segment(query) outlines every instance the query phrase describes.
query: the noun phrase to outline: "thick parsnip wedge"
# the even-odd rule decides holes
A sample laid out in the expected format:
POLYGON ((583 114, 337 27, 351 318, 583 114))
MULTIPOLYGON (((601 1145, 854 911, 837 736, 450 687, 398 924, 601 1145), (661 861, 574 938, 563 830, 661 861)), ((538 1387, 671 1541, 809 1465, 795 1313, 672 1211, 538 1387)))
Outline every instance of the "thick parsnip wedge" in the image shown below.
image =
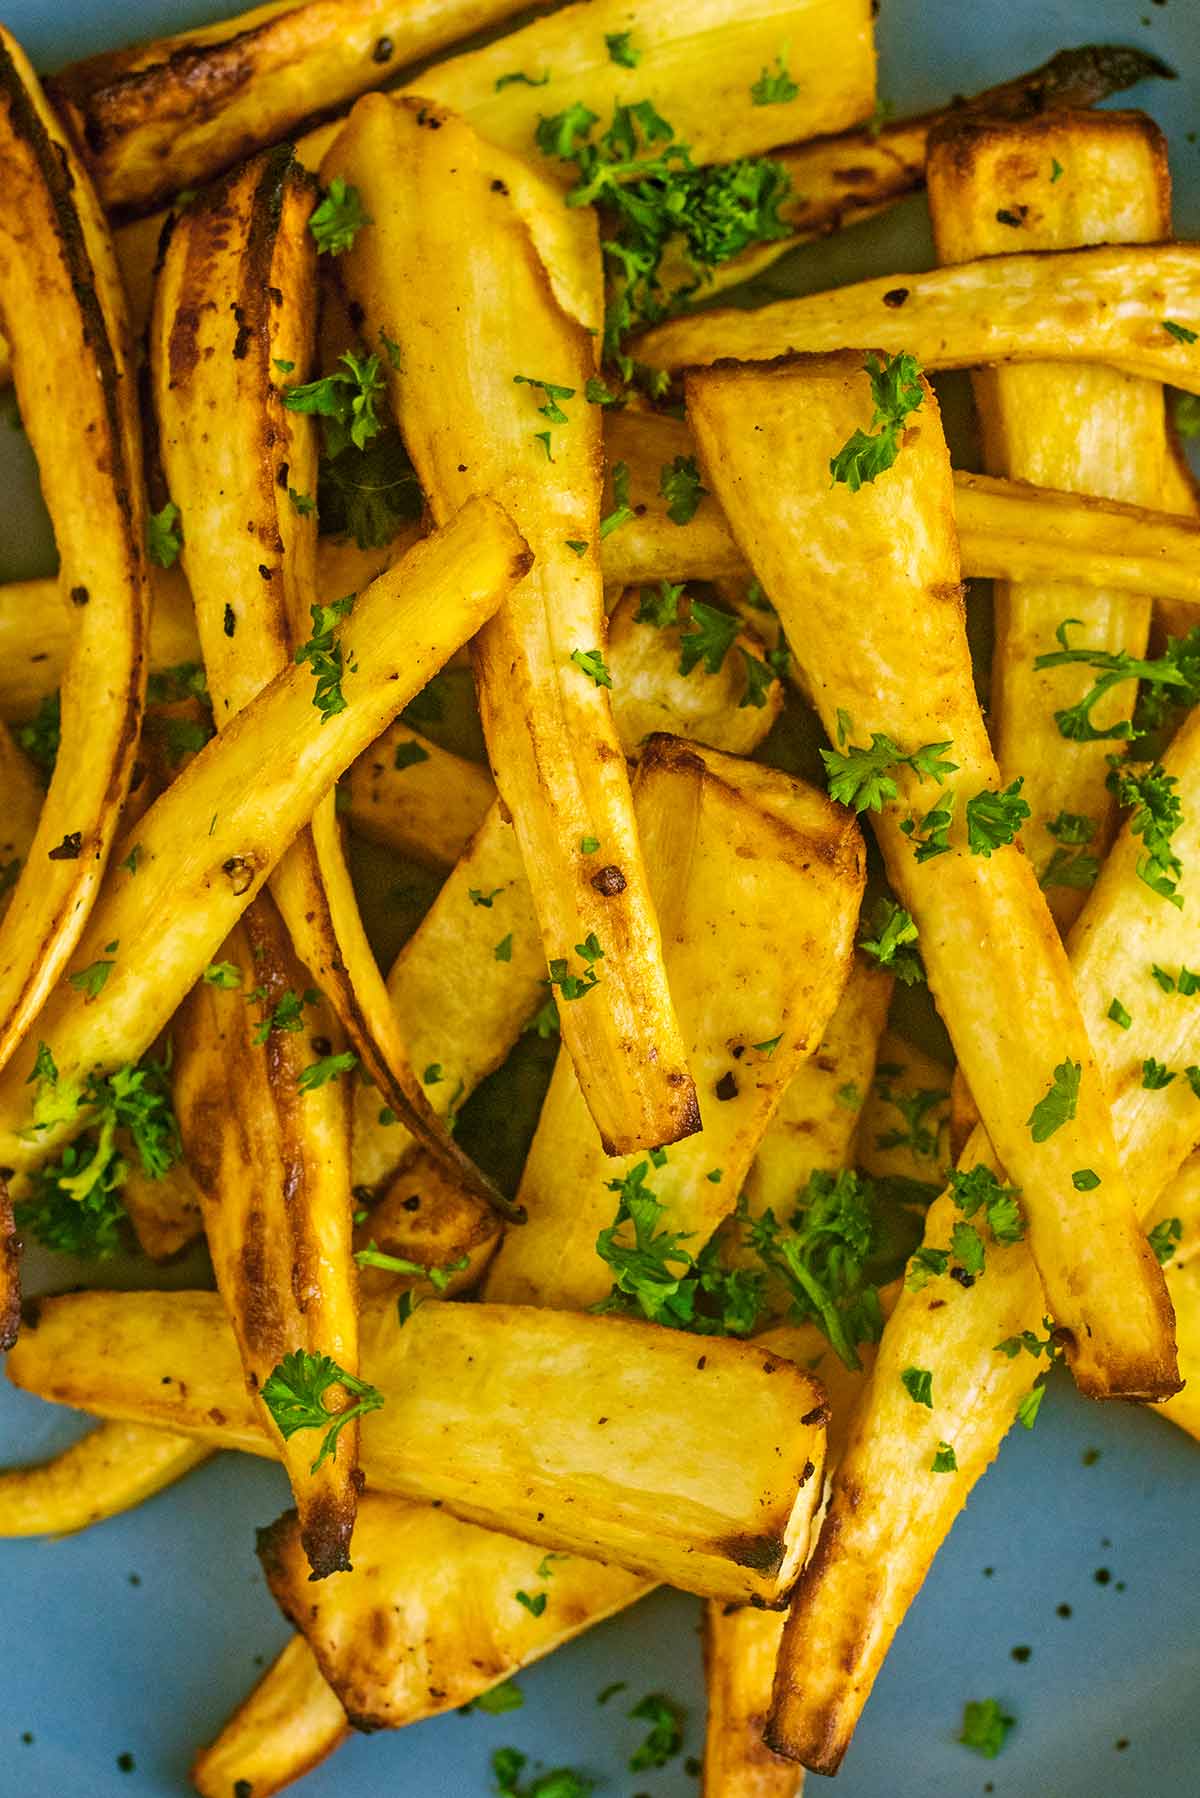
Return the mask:
POLYGON ((354 1577, 325 1586, 317 1596, 308 1581, 294 1512, 259 1535, 259 1555, 273 1597, 312 1647, 322 1674, 342 1704, 353 1727, 363 1729, 398 1728, 461 1706, 645 1593, 650 1583, 638 1575, 572 1555, 548 1558, 539 1547, 464 1522, 439 1510, 379 1494, 368 1494, 360 1506, 354 1577))
POLYGON ((871 1089, 880 1037, 886 1023, 893 983, 889 975, 855 957, 845 988, 815 1052, 794 1072, 760 1145, 743 1186, 749 1210, 753 1216, 791 1206, 814 1171, 850 1166, 861 1111, 871 1089))
POLYGON ((1161 1407, 1158 1413, 1200 1441, 1200 1155, 1194 1155, 1185 1162, 1175 1179, 1168 1185, 1147 1219, 1147 1228, 1169 1256, 1165 1263, 1165 1275, 1176 1313, 1180 1370, 1184 1380, 1184 1388, 1161 1407))
POLYGON ((418 6, 399 0, 305 0, 298 5, 274 1, 237 16, 67 65, 48 87, 90 171, 103 205, 111 209, 143 209, 227 169, 250 151, 291 135, 303 121, 342 106, 405 67, 520 11, 515 0, 433 0, 418 6))
MULTIPOLYGON (((352 766, 339 789, 345 797, 345 817, 357 833, 400 854, 436 868, 453 868, 495 802, 495 788, 487 768, 432 743, 399 719, 352 766)), ((409 1054, 420 1059, 411 1042, 411 1020, 409 1054)))
MULTIPOLYGON (((285 145, 252 160, 197 198, 176 220, 164 253, 150 335, 152 372, 162 467, 183 520, 184 555, 219 730, 321 629, 315 561, 318 445, 314 417, 288 409, 280 365, 302 386, 311 374, 316 324, 316 245, 309 229, 316 186, 285 145)), ((405 1117, 431 1149, 460 1164, 410 1065, 404 1035, 360 920, 331 790, 275 869, 270 884, 298 956, 323 991, 384 1104, 405 1117)))
POLYGON ((196 1439, 129 1422, 104 1422, 51 1460, 35 1466, 5 1468, 0 1473, 0 1538, 62 1535, 78 1531, 135 1507, 188 1473, 208 1458, 212 1450, 196 1439))
POLYGON ((87 177, 64 138, 22 50, 0 27, 0 161, 5 169, 0 221, 0 312, 12 349, 18 403, 35 455, 60 557, 59 585, 80 615, 62 679, 60 749, 38 825, 7 910, 0 954, 0 1066, 8 1061, 70 959, 97 896, 133 767, 145 687, 144 655, 149 601, 140 436, 123 296, 104 220, 87 177))
POLYGON ((872 744, 886 787, 865 795, 850 774, 848 796, 870 804, 892 887, 917 924, 928 979, 988 1133, 1023 1201, 1031 1247, 1079 1387, 1094 1396, 1163 1397, 1177 1388, 1170 1308, 1160 1270, 1142 1234, 1112 1134, 1108 1101, 1062 947, 1032 869, 1014 838, 1020 815, 1004 830, 986 830, 980 800, 1000 784, 972 681, 953 528, 953 485, 936 402, 927 384, 894 465, 858 492, 830 481, 830 462, 856 430, 869 428, 872 402, 860 351, 800 359, 771 371, 730 368, 688 376, 688 407, 707 477, 775 608, 830 740, 847 752, 872 744), (1071 1175, 1094 1169, 1095 1185, 1079 1193, 1071 1175), (928 777, 914 765, 923 747, 928 777))
POLYGON ((677 370, 727 359, 768 361, 796 352, 827 352, 855 342, 891 353, 909 351, 929 371, 1009 362, 1052 361, 1100 363, 1190 392, 1200 392, 1200 325, 1200 244, 1182 243, 997 255, 930 272, 892 275, 768 305, 755 311, 716 309, 668 323, 644 334, 634 345, 639 359, 655 368, 677 370))
MULTIPOLYGON (((339 1049, 332 1014, 322 1002, 302 1003, 302 1023, 275 1027, 280 1005, 313 998, 279 913, 265 893, 247 911, 220 949, 220 980, 200 980, 182 1007, 176 1038, 174 1097, 184 1148, 201 1193, 205 1228, 217 1283, 234 1332, 249 1390, 257 1396, 274 1368, 291 1352, 328 1356, 349 1374, 357 1374, 357 1287, 351 1249, 348 1082, 334 1078, 310 1091, 302 1086, 304 1073, 319 1057, 339 1049)), ((340 1432, 335 1453, 315 1467, 313 1445, 301 1433, 281 1441, 281 1453, 295 1496, 304 1546, 314 1578, 348 1569, 357 1497, 357 1425, 351 1421, 340 1432)), ((275 1429, 270 1412, 262 1405, 263 1428, 275 1429)))
MULTIPOLYGON (((820 1494, 825 1412, 821 1388, 797 1366, 753 1345, 712 1337, 698 1359, 694 1337, 653 1325, 535 1308, 456 1303, 420 1305, 402 1326, 388 1301, 364 1307, 361 1322, 361 1376, 382 1392, 385 1403, 361 1422, 361 1462, 370 1487, 404 1497, 439 1501, 459 1517, 558 1550, 590 1556, 707 1596, 781 1602, 796 1576, 820 1494)), ((278 1439, 261 1428, 217 1294, 84 1292, 41 1301, 8 1360, 10 1377, 28 1390, 101 1415, 161 1425, 221 1446, 274 1457, 278 1439)))
MULTIPOLYGON (((663 1207, 661 1228, 685 1233, 698 1250, 733 1209, 754 1152, 793 1074, 818 1046, 847 979, 865 869, 861 837, 849 818, 823 796, 776 771, 662 737, 651 739, 639 766, 634 792, 653 893, 662 918, 668 967, 705 1109, 705 1128, 699 1135, 669 1151, 664 1164, 648 1172, 648 1186, 663 1207)), ((524 1170, 519 1196, 529 1215, 525 1228, 506 1237, 486 1279, 488 1298, 583 1308, 608 1296, 613 1270, 595 1251, 597 1234, 612 1223, 618 1206, 609 1185, 646 1166, 632 1157, 612 1167, 595 1139, 569 1059, 560 1054, 524 1170)))
POLYGON ((343 1708, 325 1681, 305 1638, 295 1635, 224 1727, 217 1739, 199 1752, 190 1771, 191 1782, 202 1798, 227 1798, 240 1791, 249 1791, 256 1798, 269 1798, 318 1766, 349 1734, 349 1724, 343 1708))
MULTIPOLYGON (((902 1292, 887 1326, 835 1480, 830 1512, 795 1601, 779 1669, 772 1740, 777 1748, 824 1772, 836 1770, 893 1636, 943 1540, 1046 1363, 1041 1354, 1000 1352, 996 1346, 1029 1331, 1033 1343, 1046 1344, 1045 1301, 1026 1245, 987 1242, 985 1272, 967 1288, 945 1273, 902 1292), (932 1410, 913 1404, 900 1375, 914 1365, 932 1372, 932 1410), (943 1442, 953 1450, 955 1464, 934 1472, 932 1460, 943 1442)), ((1194 925, 1138 878, 1142 844, 1125 825, 1070 939, 1073 970, 1082 1007, 1113 1102, 1113 1122, 1125 1164, 1136 1177, 1142 1214, 1182 1214, 1170 1186, 1196 1141, 1196 1100, 1181 1072, 1164 1087, 1147 1086, 1142 1068, 1159 1057, 1173 1073, 1200 1059, 1200 1022, 1189 1002, 1149 977, 1152 965, 1174 972, 1194 947, 1194 925), (1113 997, 1122 995, 1131 1019, 1127 1030, 1109 1016, 1113 997)), ((1200 719, 1194 714, 1163 759, 1168 774, 1188 793, 1200 783, 1200 719)), ((1200 863, 1200 812, 1187 807, 1173 844, 1195 882, 1200 863)), ((925 1244, 944 1249, 960 1213, 948 1194, 937 1201, 927 1216, 925 1244)), ((986 1145, 978 1132, 958 1164, 965 1170, 979 1160, 986 1145)), ((1189 1323, 1181 1318, 1181 1343, 1189 1341, 1189 1323)))
POLYGON ((361 100, 322 172, 356 184, 370 219, 341 260, 343 277, 364 312, 367 336, 397 344, 388 372, 393 405, 433 514, 440 519, 474 491, 501 496, 535 553, 533 572, 473 645, 484 729, 496 782, 514 822, 549 961, 564 994, 561 1027, 597 1128, 611 1154, 677 1141, 700 1127, 696 1099, 663 968, 661 946, 637 839, 628 775, 609 706, 600 566, 600 410, 583 397, 595 367, 600 273, 595 221, 563 207, 558 189, 481 141, 461 120, 423 101, 361 100))
MULTIPOLYGON (((61 1094, 72 1090, 92 1068, 108 1070, 141 1056, 174 1011, 332 783, 477 628, 530 564, 525 544, 498 505, 473 501, 448 526, 419 545, 361 595, 336 640, 342 658, 345 710, 328 718, 314 707, 312 670, 295 664, 277 677, 187 766, 121 845, 106 878, 99 904, 76 954, 81 969, 105 958, 112 963, 100 992, 64 983, 56 988, 38 1023, 42 1038, 53 1046, 61 1094)), ((24 1134, 32 1107, 30 1075, 36 1044, 31 1042, 0 1079, 0 1158, 15 1169, 33 1166, 88 1120, 83 1113, 45 1128, 35 1144, 24 1134)))
MULTIPOLYGON (((929 202, 939 260, 947 264, 1003 252, 1016 241, 1033 250, 1058 250, 1105 242, 1156 242, 1171 234, 1171 190, 1165 137, 1144 114, 1058 113, 1016 123, 956 123, 932 141, 929 158, 929 202)), ((1087 856, 1101 858, 1114 832, 1115 803, 1106 786, 1113 740, 1101 734, 1088 741, 1066 740, 1054 715, 1076 705, 1090 689, 1095 672, 1077 664, 1038 669, 1037 658, 1061 647, 1055 633, 1069 619, 1073 641, 1103 650, 1144 656, 1150 623, 1149 599, 1120 590, 1001 580, 996 585, 989 730, 1003 781, 1024 776, 1023 795, 1032 811, 1023 836, 1059 928, 1066 928, 1082 908, 1088 886, 1055 878, 1055 871, 1075 860, 1056 835, 1063 813, 1091 824, 1087 856)), ((1101 366, 1036 364, 979 371, 973 380, 987 472, 1050 487, 1149 506, 1160 503, 1165 442, 1162 385, 1101 366)), ((1132 715, 1136 682, 1103 697, 1089 716, 1096 733, 1104 733, 1132 715)))
MULTIPOLYGON (((720 291, 755 274, 800 243, 826 236, 883 212, 925 184, 927 144, 942 124, 975 114, 997 119, 1030 117, 1051 110, 1086 107, 1147 78, 1174 74, 1161 60, 1136 48, 1112 45, 1091 45, 1061 52, 1035 70, 931 113, 772 150, 772 160, 780 164, 792 180, 792 194, 780 207, 780 217, 792 228, 786 237, 749 248, 716 268, 702 292, 720 291)), ((664 266, 664 286, 670 290, 694 278, 681 258, 664 266)))

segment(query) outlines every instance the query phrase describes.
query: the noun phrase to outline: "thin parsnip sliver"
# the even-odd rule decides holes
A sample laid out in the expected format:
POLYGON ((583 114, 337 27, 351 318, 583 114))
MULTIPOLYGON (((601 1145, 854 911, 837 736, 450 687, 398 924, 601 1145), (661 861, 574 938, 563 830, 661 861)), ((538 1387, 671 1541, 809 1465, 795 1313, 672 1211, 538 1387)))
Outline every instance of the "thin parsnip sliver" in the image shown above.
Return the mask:
POLYGON ((38 1044, 31 1041, 0 1079, 3 1161, 18 1170, 36 1164, 88 1120, 62 1102, 93 1068, 110 1069, 136 1059, 150 1045, 333 782, 479 626, 529 566, 529 551, 504 513, 490 501, 473 502, 361 595, 337 638, 346 707, 330 718, 316 710, 312 669, 296 664, 277 676, 183 771, 118 849, 76 958, 83 969, 105 959, 111 962, 100 992, 83 985, 59 984, 38 1021, 42 1039, 52 1044, 59 1076, 55 1122, 29 1140, 33 1092, 27 1084, 38 1044))
MULTIPOLYGON (((836 1770, 896 1629, 949 1529, 1040 1374, 1048 1336, 1041 1285, 1025 1245, 988 1242, 985 1272, 968 1289, 944 1273, 903 1291, 887 1327, 834 1487, 831 1510, 795 1600, 779 1671, 772 1736, 775 1747, 825 1772, 836 1770), (913 1365, 932 1372, 932 1409, 914 1405, 900 1378, 913 1365), (955 1467, 934 1472, 933 1460, 942 1442, 952 1447, 955 1467), (1037 1353, 1013 1346, 1026 1330, 1037 1353)), ((1069 939, 1077 991, 1112 1099, 1113 1124, 1126 1166, 1135 1177, 1143 1216, 1167 1208, 1171 1183, 1197 1141, 1200 1106, 1181 1070, 1200 1058, 1200 1023, 1187 997, 1161 987, 1149 972, 1156 965, 1175 974, 1194 948, 1194 925, 1138 878, 1141 843, 1125 826, 1069 939), (1164 1086, 1148 1086, 1142 1069, 1157 1057, 1176 1076, 1164 1086), (1111 1015, 1114 997, 1130 1014, 1127 1029, 1111 1015)), ((1190 793, 1200 780, 1200 722, 1194 714, 1163 759, 1168 774, 1190 793)), ((1173 842, 1186 868, 1200 869, 1200 813, 1187 807, 1173 842)), ((948 1194, 938 1199, 927 1216, 925 1243, 944 1248, 959 1214, 948 1194)), ((958 1165, 969 1169, 986 1147, 977 1132, 958 1165)), ((1185 1317, 1180 1341, 1190 1341, 1185 1317)))
MULTIPOLYGON (((174 1098, 184 1149, 201 1194, 206 1235, 215 1273, 251 1391, 259 1394, 274 1369, 288 1354, 326 1355, 349 1374, 357 1375, 357 1286, 351 1253, 350 1100, 346 1081, 336 1078, 304 1091, 304 1072, 320 1059, 315 1043, 328 1055, 342 1049, 331 1012, 310 990, 273 899, 264 893, 249 907, 218 953, 219 978, 198 981, 177 1017, 174 1098)), ((312 1445, 300 1434, 281 1441, 281 1452, 299 1511, 301 1533, 312 1574, 319 1578, 348 1569, 357 1497, 357 1426, 353 1421, 342 1428, 334 1453, 315 1466, 312 1445)), ((276 1427, 264 1404, 261 1414, 265 1429, 276 1427)))
MULTIPOLYGON (((502 1305, 424 1303, 402 1325, 390 1300, 363 1307, 361 1376, 381 1391, 384 1403, 361 1420, 361 1462, 370 1487, 407 1498, 441 1501, 453 1514, 558 1551, 588 1555, 705 1595, 780 1603, 795 1579, 820 1493, 825 1411, 821 1389, 802 1369, 753 1344, 709 1338, 699 1366, 694 1337, 640 1322, 502 1305)), ((102 1415, 163 1426, 217 1445, 273 1457, 279 1443, 263 1429, 215 1293, 89 1293, 41 1301, 7 1363, 12 1379, 31 1391, 102 1415)))
POLYGON ((36 832, 7 910, 0 954, 0 1066, 8 1061, 70 959, 96 899, 132 771, 144 697, 148 590, 140 433, 123 295, 106 226, 88 179, 68 146, 22 51, 0 27, 0 159, 5 167, 0 219, 0 311, 12 348, 17 397, 38 468, 60 555, 59 585, 80 614, 62 680, 60 746, 36 832))
MULTIPOLYGON (((747 1167, 794 1071, 816 1050, 846 981, 865 870, 858 828, 823 796, 774 770, 662 737, 652 739, 639 766, 634 797, 655 899, 662 917, 668 964, 704 1106, 705 1128, 648 1172, 648 1186, 663 1208, 663 1228, 682 1232, 698 1250, 736 1205, 747 1167), (791 946, 786 958, 774 952, 783 933, 791 946)), ((580 1307, 605 1299, 614 1270, 596 1253, 596 1235, 613 1221, 617 1205, 608 1182, 634 1174, 638 1157, 610 1164, 589 1125, 569 1057, 560 1054, 522 1177, 520 1196, 530 1221, 505 1239, 486 1279, 489 1299, 580 1307)))
MULTIPOLYGON (((954 124, 931 142, 928 174, 930 211, 940 261, 951 264, 1008 250, 1016 239, 1032 250, 1057 250, 1104 242, 1157 242, 1171 234, 1170 182, 1165 137, 1144 114, 1051 114, 1035 120, 954 124)), ((1080 913, 1088 890, 1077 860, 1058 838, 1064 813, 1090 827, 1083 873, 1102 856, 1114 832, 1116 806, 1106 784, 1114 742, 1101 734, 1086 742, 1063 738, 1055 714, 1078 704, 1093 683, 1094 671, 1078 665, 1038 668, 1037 659, 1060 648, 1055 632, 1070 618, 1072 640, 1103 651, 1145 655, 1151 609, 1147 597, 1110 588, 1081 588, 1055 582, 997 582, 988 727, 1004 781, 1022 774, 1032 814, 1024 831, 1025 847, 1042 877, 1052 913, 1062 930, 1080 913)), ((1148 506, 1160 505, 1165 442, 1162 385, 1098 365, 1033 364, 979 371, 973 382, 987 472, 1054 488, 1148 506)), ((1096 733, 1105 732, 1132 715, 1137 683, 1129 683, 1101 699, 1089 716, 1096 733)))
POLYGON ((639 848, 627 772, 609 705, 600 566, 600 416, 584 392, 596 369, 594 327, 600 318, 599 255, 594 218, 563 207, 560 191, 480 140, 461 120, 428 103, 369 96, 360 101, 322 172, 354 183, 371 218, 342 258, 343 278, 363 311, 367 338, 396 346, 387 369, 393 407, 435 518, 481 489, 504 499, 535 554, 534 571, 473 645, 483 725, 498 788, 513 818, 540 923, 545 954, 562 996, 561 1028, 601 1136, 613 1154, 680 1140, 701 1122, 662 965, 662 951, 639 848))
POLYGON ((840 765, 846 796, 871 813, 894 891, 916 921, 928 979, 992 1142, 1021 1198, 1032 1248, 1078 1384, 1094 1396, 1163 1397, 1177 1388, 1170 1313, 1161 1271, 1143 1237, 1111 1132, 1109 1100, 1075 995, 1069 965, 1032 869, 1015 839, 1021 813, 1006 811, 972 678, 963 612, 949 460, 933 393, 924 382, 894 464, 858 490, 830 479, 830 463, 872 413, 861 351, 798 359, 772 370, 731 367, 688 376, 688 407, 707 477, 776 610, 831 743, 831 779, 840 765), (862 789, 863 767, 875 767, 883 782, 862 789), (1071 1175, 1086 1168, 1095 1176, 1080 1190, 1071 1175))
POLYGON ((198 1753, 189 1776, 201 1798, 227 1798, 244 1787, 258 1798, 269 1798, 317 1766, 345 1740, 350 1727, 343 1708, 324 1679, 305 1638, 295 1635, 224 1727, 217 1739, 198 1753))
POLYGON ((0 1470, 0 1538, 69 1534, 135 1507, 194 1469, 209 1457, 211 1450, 196 1439, 130 1422, 104 1422, 49 1462, 0 1470))
POLYGON ((925 273, 900 273, 746 311, 718 309, 667 323, 636 339, 636 356, 652 367, 676 371, 729 359, 760 363, 798 352, 830 352, 852 343, 893 353, 908 351, 928 370, 1033 361, 1100 363, 1190 392, 1200 392, 1200 244, 1176 242, 1166 244, 996 255, 925 273))

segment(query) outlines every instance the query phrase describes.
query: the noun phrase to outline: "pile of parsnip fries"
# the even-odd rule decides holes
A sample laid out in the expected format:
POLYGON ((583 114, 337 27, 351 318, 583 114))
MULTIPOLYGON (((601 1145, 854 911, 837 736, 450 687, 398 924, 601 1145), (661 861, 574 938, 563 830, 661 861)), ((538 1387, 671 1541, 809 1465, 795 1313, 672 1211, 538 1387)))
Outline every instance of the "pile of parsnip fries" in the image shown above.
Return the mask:
POLYGON ((661 1581, 707 1599, 705 1798, 788 1798, 809 1769, 836 1771, 891 1640, 953 1520, 1014 1420, 1032 1428, 1052 1361, 1090 1397, 1144 1400, 1200 1432, 1200 514, 1172 417, 1200 428, 1200 246, 1172 241, 1166 144, 1147 116, 1092 105, 1165 68, 1127 49, 1085 48, 919 120, 879 118, 870 0, 589 0, 458 51, 470 33, 510 22, 516 0, 299 0, 38 78, 0 27, 0 355, 39 466, 60 574, 0 589, 0 755, 9 795, 0 854, 0 1337, 15 1384, 101 1421, 57 1461, 0 1473, 0 1535, 62 1534, 129 1509, 225 1448, 283 1461, 296 1506, 259 1536, 266 1583, 298 1634, 191 1773, 205 1798, 264 1798, 302 1776, 356 1727, 393 1728, 470 1703, 661 1581), (748 310, 695 302, 925 187, 939 265, 748 310), (123 1243, 160 1262, 204 1235, 217 1290, 75 1291, 20 1304, 21 1238, 102 1263, 123 1243), (514 1192, 468 1153, 470 1101, 529 1036, 560 1044, 514 1192), (441 888, 384 978, 359 907, 346 830, 437 872, 441 888), (928 371, 971 369, 985 473, 953 470, 928 371), (927 984, 954 1052, 951 1070, 887 1027, 894 983, 927 984), (963 577, 995 582, 994 654, 986 716, 966 643, 963 577), (469 658, 487 764, 448 746, 445 672, 469 658), (789 719, 823 731, 822 787, 778 767, 789 719))

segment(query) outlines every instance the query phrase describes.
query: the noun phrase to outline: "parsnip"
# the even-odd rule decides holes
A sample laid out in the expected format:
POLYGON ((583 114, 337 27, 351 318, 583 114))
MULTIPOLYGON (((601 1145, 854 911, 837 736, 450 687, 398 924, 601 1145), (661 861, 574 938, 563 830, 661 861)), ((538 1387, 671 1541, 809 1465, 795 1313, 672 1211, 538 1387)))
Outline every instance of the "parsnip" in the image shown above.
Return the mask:
POLYGON ((41 1464, 0 1470, 0 1537, 57 1536, 79 1531, 140 1504, 208 1459, 212 1450, 194 1439, 130 1422, 103 1422, 62 1453, 41 1464))
POLYGON ((295 1635, 227 1723, 216 1740, 199 1752, 191 1769, 191 1781, 202 1798, 227 1798, 242 1785, 258 1798, 268 1798, 320 1764, 350 1733, 344 1710, 322 1676, 305 1638, 295 1635))

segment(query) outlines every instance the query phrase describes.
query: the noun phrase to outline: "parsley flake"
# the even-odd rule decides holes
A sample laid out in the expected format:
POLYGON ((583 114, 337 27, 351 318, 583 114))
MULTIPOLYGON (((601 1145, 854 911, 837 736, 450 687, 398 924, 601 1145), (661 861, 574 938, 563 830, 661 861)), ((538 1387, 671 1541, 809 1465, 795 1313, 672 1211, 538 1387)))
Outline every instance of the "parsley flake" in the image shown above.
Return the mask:
POLYGON ((930 1370, 913 1367, 903 1369, 900 1377, 902 1385, 914 1403, 932 1409, 932 1374, 930 1370))
POLYGON ((394 768, 400 771, 426 762, 430 759, 428 751, 417 741, 410 739, 396 745, 393 762, 394 768))
POLYGON ((147 552, 152 563, 165 569, 172 567, 178 559, 183 543, 179 508, 169 500, 159 512, 148 514, 146 524, 146 534, 147 552))
MULTIPOLYGON (((953 747, 950 741, 928 744, 907 755, 886 734, 874 732, 869 746, 850 744, 844 749, 819 751, 826 771, 830 797, 860 813, 865 810, 881 811, 885 802, 898 797, 898 787, 894 776, 901 767, 908 767, 922 779, 944 780, 948 774, 957 772, 957 765, 942 758, 945 752, 953 747)), ((839 742, 844 740, 839 729, 839 742)))
POLYGON ((285 409, 320 416, 323 422, 324 448, 327 457, 335 458, 350 446, 361 451, 383 430, 383 423, 375 409, 385 389, 378 353, 366 356, 354 351, 346 351, 338 358, 345 368, 313 382, 285 387, 283 393, 285 409))
POLYGON ((344 671, 341 641, 335 641, 334 628, 337 621, 349 615, 353 608, 357 595, 351 594, 330 604, 315 604, 310 607, 313 631, 309 640, 296 649, 294 659, 297 664, 310 663, 316 682, 312 702, 322 715, 322 723, 345 710, 347 703, 341 685, 344 671))
POLYGON ((382 1407, 384 1400, 380 1391, 345 1371, 329 1356, 297 1350, 285 1355, 261 1386, 261 1397, 285 1441, 299 1431, 314 1428, 326 1430, 311 1470, 314 1474, 327 1459, 335 1455, 339 1433, 348 1423, 382 1407), (323 1403, 326 1392, 339 1384, 358 1401, 337 1413, 331 1413, 323 1403))
POLYGON ((619 461, 612 468, 612 481, 614 504, 613 510, 600 519, 599 536, 602 541, 614 531, 634 518, 635 514, 630 503, 629 491, 630 475, 628 465, 623 461, 619 461))
POLYGON ((1013 844, 1022 824, 1030 815, 1030 806, 1019 796, 1023 785, 1023 777, 1019 777, 1001 792, 985 790, 966 802, 965 813, 970 851, 988 859, 996 848, 1013 844))
POLYGON ((1051 1086, 1046 1094, 1034 1107, 1027 1122, 1034 1142, 1040 1143, 1045 1141, 1067 1122, 1075 1118, 1082 1072, 1081 1063, 1068 1060, 1055 1067, 1051 1086))
POLYGON ((920 364, 912 355, 902 352, 882 362, 874 353, 868 355, 865 366, 870 378, 874 409, 869 433, 858 428, 829 464, 833 483, 844 483, 853 494, 894 465, 901 446, 902 433, 909 415, 923 405, 920 364))
POLYGON ((1159 1264, 1164 1266, 1170 1262, 1182 1237, 1183 1229, 1182 1222, 1177 1216, 1160 1220, 1147 1234, 1147 1240, 1159 1264))
POLYGON ((297 1079, 297 1087, 301 1093, 311 1093, 342 1074, 352 1071, 358 1064, 358 1057, 352 1052, 346 1051, 341 1053, 324 1056, 311 1064, 301 1072, 297 1079))
POLYGON ((874 906, 869 920, 862 923, 858 940, 859 949, 883 968, 891 972, 903 985, 911 987, 922 983, 925 978, 924 967, 917 949, 918 929, 910 914, 891 899, 881 898, 874 906))
POLYGON ((632 32, 627 30, 622 32, 605 35, 605 42, 609 57, 613 63, 626 68, 635 68, 641 60, 643 52, 631 44, 632 32))
POLYGON ((1000 1753, 1015 1719, 1004 1712, 996 1699, 990 1698, 980 1701, 968 1701, 964 1707, 961 1732, 958 1739, 962 1744, 988 1759, 993 1759, 1000 1753))
POLYGON ((597 649, 587 650, 577 649, 572 652, 570 661, 598 687, 611 688, 613 683, 601 651, 597 649))
POLYGON ((785 64, 785 55, 781 53, 776 56, 776 67, 774 71, 764 67, 759 78, 750 88, 752 103, 756 106, 764 106, 789 103, 798 96, 800 89, 792 79, 785 64))
POLYGON ((693 519, 701 501, 710 492, 702 484, 696 459, 691 456, 676 456, 671 464, 664 465, 660 471, 659 492, 667 502, 667 516, 678 526, 686 525, 693 519))
POLYGON ((954 1447, 949 1443, 943 1440, 938 1443, 931 1465, 930 1470, 936 1473, 943 1473, 957 1471, 958 1465, 954 1447))
POLYGON ((310 216, 309 227, 319 254, 339 255, 351 247, 359 231, 372 221, 363 209, 358 189, 347 184, 342 176, 333 178, 323 198, 310 216))
POLYGON ((1184 326, 1173 320, 1164 319, 1162 323, 1164 328, 1174 339, 1182 344, 1189 345, 1195 343, 1198 339, 1198 333, 1184 326))

